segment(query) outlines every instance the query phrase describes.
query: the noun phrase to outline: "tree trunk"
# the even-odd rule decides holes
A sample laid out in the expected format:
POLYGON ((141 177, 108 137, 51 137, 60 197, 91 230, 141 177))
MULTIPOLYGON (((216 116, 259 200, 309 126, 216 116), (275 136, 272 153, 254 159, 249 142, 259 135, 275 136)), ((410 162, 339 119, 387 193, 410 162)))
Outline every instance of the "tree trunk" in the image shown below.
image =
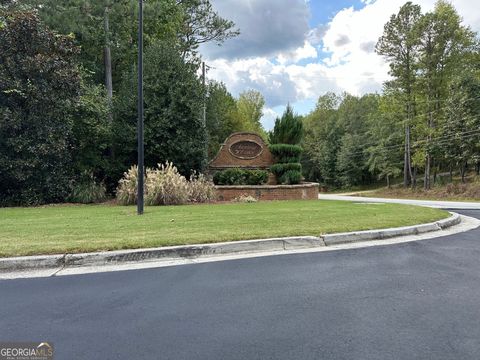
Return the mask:
POLYGON ((463 162, 465 163, 462 163, 460 171, 461 171, 461 179, 462 183, 466 183, 465 178, 467 166, 468 165, 467 162, 463 162))
POLYGON ((104 17, 105 44, 104 47, 104 56, 105 78, 105 84, 107 92, 107 97, 110 105, 109 116, 110 121, 112 120, 112 116, 111 109, 113 95, 112 74, 112 68, 111 53, 109 37, 109 8, 105 6, 104 17))
POLYGON ((417 167, 415 166, 413 167, 412 182, 412 186, 414 189, 417 185, 417 167))
POLYGON ((390 183, 390 179, 388 173, 386 176, 387 188, 390 189, 391 188, 390 183))
POLYGON ((432 162, 431 155, 427 153, 425 165, 424 184, 424 190, 430 190, 430 178, 431 160, 432 162))
POLYGON ((412 175, 411 163, 410 146, 410 128, 408 124, 405 127, 405 142, 404 163, 404 187, 408 187, 411 185, 412 175))
POLYGON ((449 182, 452 183, 453 181, 453 168, 451 164, 450 163, 449 172, 449 179, 450 177, 449 182))

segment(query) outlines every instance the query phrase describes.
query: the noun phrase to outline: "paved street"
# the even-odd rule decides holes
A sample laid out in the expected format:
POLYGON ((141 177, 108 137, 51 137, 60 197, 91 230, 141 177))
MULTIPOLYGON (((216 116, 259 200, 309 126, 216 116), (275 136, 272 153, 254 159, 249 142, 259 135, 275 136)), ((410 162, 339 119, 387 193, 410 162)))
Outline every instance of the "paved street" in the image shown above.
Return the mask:
MULTIPOLYGON (((265 257, 154 269, 45 278, 0 281, 0 341, 49 341, 56 347, 56 359, 220 359, 382 359, 480 359, 480 229, 454 236, 388 246, 327 252, 265 257)), ((480 217, 480 211, 461 211, 466 215, 480 217)))
MULTIPOLYGON (((449 201, 428 200, 418 199, 420 200, 408 199, 380 198, 370 197, 355 196, 348 194, 335 194, 319 193, 319 199, 324 200, 335 200, 359 202, 376 203, 380 202, 385 203, 391 203, 426 206, 428 207, 445 209, 456 210, 480 210, 480 202, 471 202, 449 201)), ((356 194, 362 194, 360 192, 356 194)))

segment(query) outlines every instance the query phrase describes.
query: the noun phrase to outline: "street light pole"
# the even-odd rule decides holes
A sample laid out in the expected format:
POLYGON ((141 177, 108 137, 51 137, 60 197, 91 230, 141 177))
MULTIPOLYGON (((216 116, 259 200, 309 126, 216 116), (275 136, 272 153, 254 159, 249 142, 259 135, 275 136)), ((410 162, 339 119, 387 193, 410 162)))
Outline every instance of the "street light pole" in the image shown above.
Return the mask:
POLYGON ((139 12, 138 35, 138 119, 137 126, 138 148, 138 175, 137 182, 138 180, 137 195, 137 214, 140 215, 144 213, 144 112, 143 89, 143 0, 139 0, 139 12))

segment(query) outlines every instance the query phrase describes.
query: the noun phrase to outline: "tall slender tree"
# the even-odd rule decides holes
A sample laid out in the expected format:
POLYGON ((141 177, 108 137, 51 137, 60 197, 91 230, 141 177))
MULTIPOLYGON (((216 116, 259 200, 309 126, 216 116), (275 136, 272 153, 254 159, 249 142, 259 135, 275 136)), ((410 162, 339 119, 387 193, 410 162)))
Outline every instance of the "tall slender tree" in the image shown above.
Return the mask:
POLYGON ((404 105, 405 117, 404 126, 405 130, 404 151, 404 186, 409 186, 413 179, 411 160, 411 128, 415 115, 415 100, 414 87, 416 79, 416 71, 418 64, 418 60, 419 42, 416 30, 418 22, 421 17, 421 10, 420 6, 407 2, 400 9, 397 15, 392 15, 389 21, 385 25, 383 34, 380 38, 376 45, 376 49, 377 53, 383 56, 389 61, 390 67, 390 74, 395 79, 387 84, 388 87, 398 90, 402 97, 404 105))

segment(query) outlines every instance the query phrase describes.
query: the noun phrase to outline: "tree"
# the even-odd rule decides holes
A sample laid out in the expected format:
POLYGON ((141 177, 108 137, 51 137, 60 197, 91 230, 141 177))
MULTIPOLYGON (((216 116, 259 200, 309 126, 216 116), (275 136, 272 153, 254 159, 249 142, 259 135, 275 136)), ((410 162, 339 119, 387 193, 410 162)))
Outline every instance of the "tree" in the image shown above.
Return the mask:
POLYGON ((407 2, 400 9, 397 15, 392 15, 389 21, 385 25, 383 34, 380 38, 376 45, 376 49, 377 53, 384 56, 390 63, 390 73, 395 79, 386 85, 393 89, 398 89, 402 95, 405 111, 405 122, 404 120, 405 134, 404 167, 404 186, 410 186, 413 176, 411 162, 411 145, 410 132, 415 113, 414 90, 414 86, 416 78, 416 70, 418 63, 418 55, 419 43, 416 30, 421 16, 421 10, 420 6, 407 2))
POLYGON ((446 100, 448 85, 457 69, 463 67, 462 57, 472 44, 474 36, 471 31, 461 25, 461 19, 453 6, 445 1, 441 0, 436 3, 434 11, 423 16, 418 25, 418 32, 420 41, 419 82, 419 92, 423 97, 423 102, 426 120, 425 167, 424 186, 427 191, 430 187, 430 177, 433 155, 442 151, 435 144, 435 139, 439 134, 438 130, 443 118, 443 108, 442 103, 446 100))
POLYGON ((337 171, 337 155, 341 145, 341 139, 343 135, 342 130, 338 124, 338 113, 337 108, 342 99, 333 93, 328 93, 318 98, 316 109, 304 118, 304 139, 302 145, 306 155, 302 162, 302 166, 304 170, 305 177, 310 180, 319 181, 327 185, 338 185, 339 181, 337 171))
POLYGON ((81 92, 80 72, 74 60, 79 49, 74 46, 72 37, 59 35, 44 26, 35 12, 6 9, 0 12, 0 112, 0 204, 33 204, 63 201, 69 194, 72 175, 71 157, 73 120, 72 116, 81 92))
POLYGON ((225 84, 213 81, 209 81, 207 89, 206 112, 206 123, 208 134, 208 148, 209 158, 215 156, 224 140, 232 133, 245 130, 241 121, 237 113, 236 99, 227 91, 225 84))
MULTIPOLYGON (((169 43, 161 42, 151 45, 145 52, 145 64, 144 88, 145 100, 145 166, 152 167, 167 161, 173 162, 182 174, 186 175, 190 174, 192 170, 201 171, 205 168, 207 151, 207 133, 201 117, 204 97, 204 90, 201 82, 197 75, 198 66, 194 63, 184 62, 182 55, 177 48, 169 43)), ((117 160, 116 171, 117 181, 123 172, 136 162, 136 128, 137 116, 136 107, 137 95, 135 91, 137 82, 136 68, 130 72, 117 98, 116 114, 114 122, 114 141, 117 160)))
POLYGON ((300 116, 293 112, 293 108, 288 104, 281 118, 276 118, 274 128, 269 134, 269 138, 270 144, 298 144, 302 141, 303 133, 303 124, 300 116))
POLYGON ((459 74, 451 84, 446 107, 446 121, 443 127, 444 140, 442 142, 445 152, 445 157, 450 166, 458 166, 462 180, 464 183, 468 162, 478 164, 480 156, 480 100, 477 98, 480 91, 480 80, 479 73, 474 74, 467 72, 459 74))
POLYGON ((214 11, 210 0, 176 0, 177 4, 182 8, 182 18, 180 30, 178 34, 182 54, 184 58, 188 55, 196 57, 198 46, 204 43, 213 42, 219 45, 228 39, 238 36, 240 32, 238 29, 234 29, 235 25, 232 21, 222 18, 218 13, 214 11))
POLYGON ((391 184, 391 179, 401 174, 401 165, 402 161, 401 150, 402 131, 401 124, 401 111, 402 105, 397 99, 395 95, 386 93, 379 100, 378 111, 370 116, 368 122, 368 132, 369 144, 367 150, 368 156, 367 165, 370 172, 379 179, 385 179, 388 188, 391 184))
POLYGON ((262 94, 255 90, 248 90, 241 93, 237 101, 237 108, 239 119, 242 123, 243 130, 259 133, 265 137, 266 135, 262 125, 260 121, 263 115, 263 108, 265 104, 265 100, 262 94))

